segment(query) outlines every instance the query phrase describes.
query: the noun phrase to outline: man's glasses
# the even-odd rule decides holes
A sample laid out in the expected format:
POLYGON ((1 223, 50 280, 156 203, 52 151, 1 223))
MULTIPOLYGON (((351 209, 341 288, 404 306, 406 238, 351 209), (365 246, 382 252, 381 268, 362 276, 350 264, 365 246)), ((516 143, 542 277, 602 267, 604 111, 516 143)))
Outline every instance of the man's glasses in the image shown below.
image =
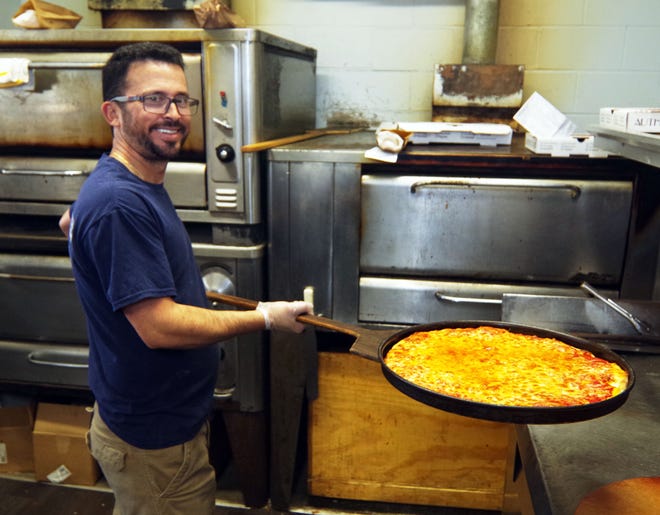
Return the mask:
POLYGON ((196 99, 190 98, 184 95, 179 95, 171 98, 161 94, 148 94, 150 95, 128 96, 118 96, 109 100, 112 102, 132 102, 137 101, 142 102, 144 111, 155 114, 166 114, 169 110, 172 103, 174 103, 178 111, 181 116, 191 116, 197 113, 200 101, 196 99))

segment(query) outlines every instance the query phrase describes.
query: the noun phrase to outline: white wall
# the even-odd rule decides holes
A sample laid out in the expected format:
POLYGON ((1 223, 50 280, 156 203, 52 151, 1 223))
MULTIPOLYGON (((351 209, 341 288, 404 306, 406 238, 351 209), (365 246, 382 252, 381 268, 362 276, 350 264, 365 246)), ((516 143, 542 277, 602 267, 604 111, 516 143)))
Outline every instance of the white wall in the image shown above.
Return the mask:
MULTIPOLYGON (((318 126, 340 121, 365 121, 372 125, 384 120, 410 121, 431 119, 434 64, 459 64, 462 54, 465 2, 461 0, 232 0, 232 7, 248 24, 314 47, 318 50, 318 126)), ((660 0, 500 0, 500 21, 497 64, 525 64, 524 100, 536 89, 582 128, 595 123, 600 106, 660 106, 660 0)))
MULTIPOLYGON (((318 126, 340 123, 366 123, 373 126, 384 120, 414 121, 431 119, 434 64, 461 63, 465 2, 461 0, 231 0, 232 7, 250 25, 300 42, 318 49, 318 126)), ((500 21, 497 64, 525 64, 525 100, 534 90, 538 91, 583 128, 596 122, 600 106, 660 106, 660 0, 500 0, 500 21)), ((9 19, 21 0, 2 0, 0 28, 13 28, 9 19)), ((81 13, 86 9, 86 0, 50 0, 81 13)), ((88 13, 79 26, 93 25, 93 14, 88 13)))

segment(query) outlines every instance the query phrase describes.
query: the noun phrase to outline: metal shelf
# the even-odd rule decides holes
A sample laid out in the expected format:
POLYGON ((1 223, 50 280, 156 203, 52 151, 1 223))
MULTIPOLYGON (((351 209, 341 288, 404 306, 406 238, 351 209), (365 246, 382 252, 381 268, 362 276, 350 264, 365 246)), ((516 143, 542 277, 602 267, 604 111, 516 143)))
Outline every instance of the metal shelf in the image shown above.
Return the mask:
POLYGON ((595 136, 595 146, 601 149, 618 154, 624 157, 656 167, 660 167, 660 135, 641 133, 632 133, 606 128, 599 126, 594 126, 589 129, 595 136))

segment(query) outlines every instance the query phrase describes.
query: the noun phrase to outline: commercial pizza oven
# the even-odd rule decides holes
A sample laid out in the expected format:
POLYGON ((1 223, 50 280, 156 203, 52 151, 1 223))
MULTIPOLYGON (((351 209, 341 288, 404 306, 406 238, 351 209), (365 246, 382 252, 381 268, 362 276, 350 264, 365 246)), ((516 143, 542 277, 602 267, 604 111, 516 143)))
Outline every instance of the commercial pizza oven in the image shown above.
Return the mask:
POLYGON ((506 292, 556 296, 585 296, 579 285, 585 280, 614 298, 653 279, 648 270, 635 266, 635 253, 629 248, 635 222, 635 163, 623 159, 555 158, 530 153, 515 136, 511 146, 492 147, 431 145, 409 146, 395 165, 366 159, 363 152, 375 144, 371 131, 345 136, 332 136, 271 150, 269 167, 271 234, 269 288, 274 295, 288 295, 313 285, 317 312, 350 323, 406 325, 449 320, 500 320, 502 297, 506 292))

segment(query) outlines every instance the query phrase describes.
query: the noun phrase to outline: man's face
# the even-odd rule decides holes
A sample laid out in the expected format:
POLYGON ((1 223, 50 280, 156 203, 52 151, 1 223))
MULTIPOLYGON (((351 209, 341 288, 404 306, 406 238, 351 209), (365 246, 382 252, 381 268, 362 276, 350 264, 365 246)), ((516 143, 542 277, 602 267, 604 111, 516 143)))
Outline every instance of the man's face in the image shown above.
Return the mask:
MULTIPOLYGON (((121 106, 121 125, 114 130, 114 137, 123 139, 124 143, 147 160, 161 161, 170 159, 177 156, 190 130, 191 116, 181 116, 173 102, 165 114, 156 114, 145 111, 140 101, 126 103, 121 106)), ((168 63, 148 61, 131 63, 126 79, 126 88, 124 92, 125 96, 144 95, 158 93, 171 98, 177 95, 188 95, 187 84, 184 72, 180 67, 168 63)))

